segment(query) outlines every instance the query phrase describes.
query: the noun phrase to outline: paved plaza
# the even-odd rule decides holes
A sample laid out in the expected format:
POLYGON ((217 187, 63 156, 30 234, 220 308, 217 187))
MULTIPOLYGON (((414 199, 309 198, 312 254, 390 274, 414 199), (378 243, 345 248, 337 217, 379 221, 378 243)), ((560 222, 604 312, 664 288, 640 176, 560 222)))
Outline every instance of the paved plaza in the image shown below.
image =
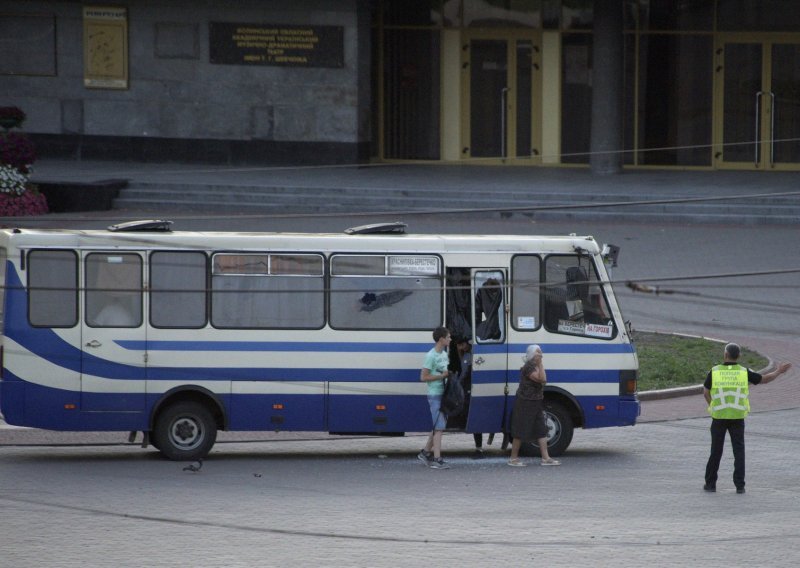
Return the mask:
MULTIPOLYGON (((579 222, 545 223, 532 219, 450 216, 446 218, 411 217, 414 232, 463 232, 564 234, 575 232, 622 245, 620 265, 613 273, 623 310, 637 329, 689 333, 742 343, 776 362, 791 361, 793 369, 772 383, 752 389, 753 414, 747 419, 747 494, 736 495, 732 482, 732 455, 726 446, 716 495, 701 491, 709 446, 708 419, 701 394, 643 401, 639 423, 632 427, 577 431, 560 468, 509 468, 496 440, 482 460, 473 460, 471 435, 446 434, 443 453, 453 469, 439 472, 425 467, 414 458, 425 439, 419 433, 400 438, 331 437, 324 434, 224 433, 199 472, 185 471, 186 464, 163 460, 155 450, 128 443, 126 433, 63 433, 0 426, 0 506, 4 512, 0 540, 0 567, 81 566, 159 567, 372 566, 488 565, 701 567, 796 566, 800 560, 800 433, 800 342, 797 338, 796 313, 800 300, 797 274, 709 280, 725 285, 682 289, 695 296, 649 296, 630 293, 623 284, 630 279, 799 267, 800 257, 794 228, 579 222)), ((356 217, 297 219, 185 216, 175 228, 203 230, 338 230, 369 221, 356 217)), ((54 215, 26 226, 104 227, 121 211, 82 216, 54 215)), ((730 188, 708 182, 701 190, 718 195, 730 188)), ((686 176, 672 179, 673 192, 686 176)), ((679 284, 664 282, 658 285, 680 290, 679 284)), ((759 191, 739 184, 733 191, 759 191)))

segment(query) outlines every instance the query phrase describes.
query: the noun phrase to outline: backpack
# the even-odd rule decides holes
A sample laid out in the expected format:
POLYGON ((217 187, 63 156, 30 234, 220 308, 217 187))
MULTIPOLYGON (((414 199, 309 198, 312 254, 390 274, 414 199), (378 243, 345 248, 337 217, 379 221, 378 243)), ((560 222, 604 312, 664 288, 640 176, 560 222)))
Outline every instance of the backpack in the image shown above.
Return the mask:
POLYGON ((454 377, 447 380, 441 403, 440 411, 448 417, 456 416, 462 412, 465 402, 465 393, 460 377, 454 377))

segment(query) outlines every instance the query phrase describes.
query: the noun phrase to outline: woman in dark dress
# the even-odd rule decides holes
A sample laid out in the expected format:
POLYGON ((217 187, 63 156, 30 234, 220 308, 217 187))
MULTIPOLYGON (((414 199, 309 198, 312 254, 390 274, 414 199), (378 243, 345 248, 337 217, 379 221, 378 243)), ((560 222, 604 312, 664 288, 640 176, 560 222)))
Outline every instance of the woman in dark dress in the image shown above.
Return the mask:
POLYGON ((546 466, 560 466, 560 461, 549 457, 547 445, 547 428, 543 404, 543 388, 546 383, 546 372, 543 366, 541 348, 537 345, 530 345, 526 351, 523 365, 520 371, 520 384, 517 391, 512 416, 511 431, 513 438, 511 455, 507 465, 518 467, 523 467, 527 465, 518 458, 522 442, 530 442, 537 439, 542 458, 541 465, 546 466))

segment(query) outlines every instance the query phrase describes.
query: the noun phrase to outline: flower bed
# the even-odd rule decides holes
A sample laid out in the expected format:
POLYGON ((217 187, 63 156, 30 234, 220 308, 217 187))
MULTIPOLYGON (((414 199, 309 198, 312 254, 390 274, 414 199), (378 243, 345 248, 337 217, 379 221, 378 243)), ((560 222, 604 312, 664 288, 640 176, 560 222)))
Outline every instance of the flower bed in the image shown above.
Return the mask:
POLYGON ((28 136, 23 133, 11 131, 9 132, 0 133, 0 163, 12 166, 24 174, 30 173, 30 167, 36 158, 34 145, 31 141, 28 136))
POLYGON ((0 135, 0 216, 40 215, 48 212, 46 196, 39 192, 37 187, 29 182, 29 176, 31 172, 31 165, 35 159, 35 147, 27 135, 21 132, 10 131, 10 129, 20 127, 26 117, 25 113, 17 107, 0 107, 0 125, 4 130, 0 135))
POLYGON ((48 212, 48 208, 46 198, 30 183, 28 187, 21 195, 6 193, 0 193, 0 217, 5 217, 35 215, 40 215, 48 212))

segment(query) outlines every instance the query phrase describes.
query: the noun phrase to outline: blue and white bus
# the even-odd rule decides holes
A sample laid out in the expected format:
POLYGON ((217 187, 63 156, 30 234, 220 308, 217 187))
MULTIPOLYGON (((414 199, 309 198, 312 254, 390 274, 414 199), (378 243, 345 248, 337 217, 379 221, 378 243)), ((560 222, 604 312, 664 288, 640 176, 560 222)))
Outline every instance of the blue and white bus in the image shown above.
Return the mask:
POLYGON ((431 424, 420 368, 434 328, 447 323, 472 336, 473 366, 468 404, 461 416, 449 418, 449 430, 474 433, 502 433, 507 423, 526 346, 539 343, 546 357, 548 372, 546 395, 552 455, 565 452, 576 428, 634 425, 640 412, 636 392, 638 360, 608 278, 600 245, 589 236, 408 235, 395 223, 330 234, 172 232, 168 222, 126 223, 103 230, 0 229, 2 300, 2 367, 0 409, 6 423, 62 431, 142 431, 145 440, 171 459, 188 460, 206 456, 220 431, 310 431, 388 435, 429 431, 431 424))

